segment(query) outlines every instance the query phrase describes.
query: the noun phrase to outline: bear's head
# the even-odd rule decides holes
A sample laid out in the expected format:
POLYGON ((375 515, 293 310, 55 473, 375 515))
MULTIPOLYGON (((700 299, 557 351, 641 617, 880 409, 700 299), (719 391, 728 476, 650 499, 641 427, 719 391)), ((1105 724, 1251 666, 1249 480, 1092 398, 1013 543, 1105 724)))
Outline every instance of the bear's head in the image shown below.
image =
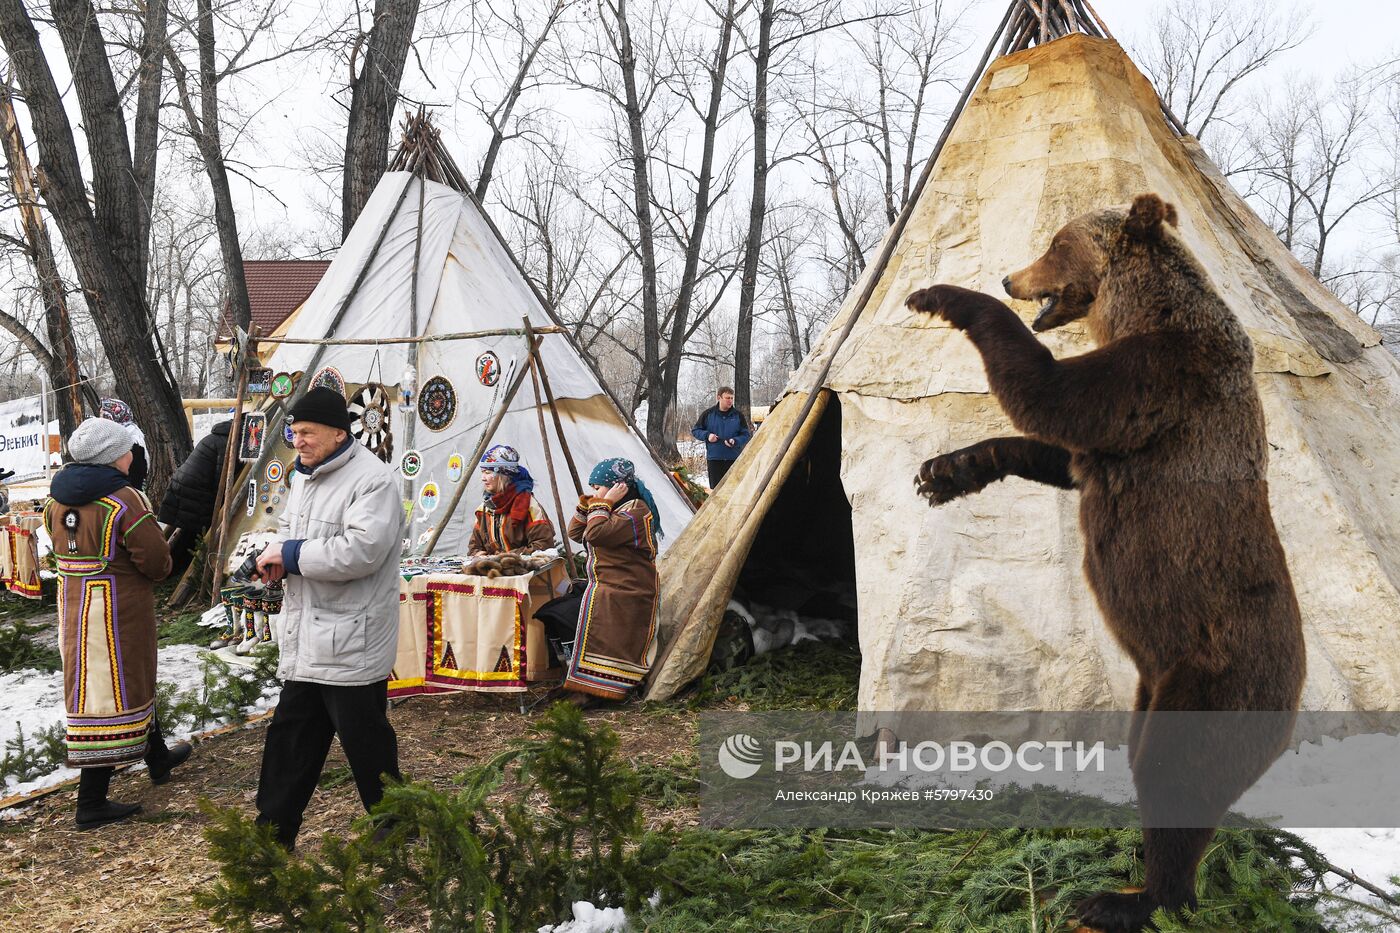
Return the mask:
POLYGON ((1038 332, 1054 329, 1089 315, 1092 330, 1099 332, 1109 329, 1096 326, 1091 315, 1100 308, 1099 298, 1111 258, 1122 253, 1124 247, 1161 243, 1167 234, 1165 226, 1176 227, 1178 217, 1175 208, 1153 193, 1138 196, 1131 205, 1100 209, 1076 217, 1055 233, 1046 252, 1030 265, 1003 278, 1003 285, 1011 298, 1041 302, 1041 307, 1031 327, 1038 332))

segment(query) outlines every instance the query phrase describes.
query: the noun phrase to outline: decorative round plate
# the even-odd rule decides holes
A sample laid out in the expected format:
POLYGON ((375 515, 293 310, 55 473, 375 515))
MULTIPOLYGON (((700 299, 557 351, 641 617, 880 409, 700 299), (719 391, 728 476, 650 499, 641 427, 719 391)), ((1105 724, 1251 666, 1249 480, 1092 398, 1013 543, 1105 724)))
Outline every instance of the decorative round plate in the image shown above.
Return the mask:
POLYGON ((274 459, 269 461, 265 469, 265 475, 267 480, 271 483, 279 483, 284 475, 285 469, 284 465, 280 460, 274 459))
POLYGON ((454 388, 446 378, 441 376, 434 376, 424 384, 418 398, 418 409, 419 417, 428 428, 435 431, 442 431, 451 424, 457 411, 457 401, 454 388))
POLYGON ((422 455, 415 449, 410 449, 403 454, 400 464, 400 469, 403 476, 410 479, 416 476, 422 470, 422 455))
POLYGON ((454 452, 449 457, 447 467, 449 480, 454 484, 460 481, 463 475, 463 458, 461 454, 454 452))
POLYGON ((322 387, 332 388, 343 396, 347 393, 345 381, 340 372, 335 367, 327 366, 319 370, 314 376, 311 383, 311 388, 322 387))
POLYGON ((477 377, 482 385, 488 387, 495 386, 501 375, 501 366, 499 358, 493 351, 487 351, 478 356, 475 365, 477 377))
POLYGON ((280 399, 290 396, 293 392, 295 388, 295 383, 290 373, 280 372, 275 374, 271 382, 270 393, 273 398, 280 399))
POLYGON ((358 442, 374 453, 387 464, 392 456, 392 436, 390 428, 390 409, 388 389, 377 383, 366 383, 353 397, 347 405, 352 421, 351 432, 358 442))
POLYGON ((437 482, 429 481, 421 488, 418 499, 418 506, 423 513, 431 513, 439 506, 440 492, 437 482))
POLYGON ((284 424, 283 435, 283 442, 286 447, 290 449, 294 449, 294 436, 290 423, 284 424))

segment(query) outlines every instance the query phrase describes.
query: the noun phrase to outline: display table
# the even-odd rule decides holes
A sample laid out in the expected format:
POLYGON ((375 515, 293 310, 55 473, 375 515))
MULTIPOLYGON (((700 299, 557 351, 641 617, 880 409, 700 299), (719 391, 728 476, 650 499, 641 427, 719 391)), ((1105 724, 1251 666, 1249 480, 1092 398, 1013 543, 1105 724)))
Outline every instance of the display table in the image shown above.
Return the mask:
POLYGON ((563 560, 555 560, 541 568, 519 576, 491 577, 452 573, 424 573, 406 577, 401 581, 398 652, 388 687, 390 697, 462 691, 497 692, 524 692, 529 682, 550 677, 547 645, 542 623, 534 619, 534 608, 552 599, 568 578, 563 560))

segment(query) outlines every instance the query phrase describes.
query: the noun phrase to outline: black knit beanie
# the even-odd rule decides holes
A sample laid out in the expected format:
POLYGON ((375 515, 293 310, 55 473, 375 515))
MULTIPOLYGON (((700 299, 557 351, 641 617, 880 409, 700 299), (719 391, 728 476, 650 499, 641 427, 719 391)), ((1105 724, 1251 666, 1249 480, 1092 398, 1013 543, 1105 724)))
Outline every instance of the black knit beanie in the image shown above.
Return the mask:
POLYGON ((291 406, 286 419, 287 425, 299 421, 307 421, 321 424, 349 432, 351 428, 351 421, 345 398, 333 389, 322 386, 311 389, 291 406))

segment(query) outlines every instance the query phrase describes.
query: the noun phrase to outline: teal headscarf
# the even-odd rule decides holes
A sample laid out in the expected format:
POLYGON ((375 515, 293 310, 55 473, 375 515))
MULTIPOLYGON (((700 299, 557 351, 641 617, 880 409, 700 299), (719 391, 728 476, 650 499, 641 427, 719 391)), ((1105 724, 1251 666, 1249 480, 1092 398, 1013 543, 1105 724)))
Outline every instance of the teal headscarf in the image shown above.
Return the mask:
POLYGON ((624 458, 611 458, 600 462, 593 468, 589 478, 589 485, 609 486, 624 482, 649 507, 653 516, 653 529, 658 537, 664 536, 659 510, 651 493, 640 479, 636 477, 634 463, 624 458))

